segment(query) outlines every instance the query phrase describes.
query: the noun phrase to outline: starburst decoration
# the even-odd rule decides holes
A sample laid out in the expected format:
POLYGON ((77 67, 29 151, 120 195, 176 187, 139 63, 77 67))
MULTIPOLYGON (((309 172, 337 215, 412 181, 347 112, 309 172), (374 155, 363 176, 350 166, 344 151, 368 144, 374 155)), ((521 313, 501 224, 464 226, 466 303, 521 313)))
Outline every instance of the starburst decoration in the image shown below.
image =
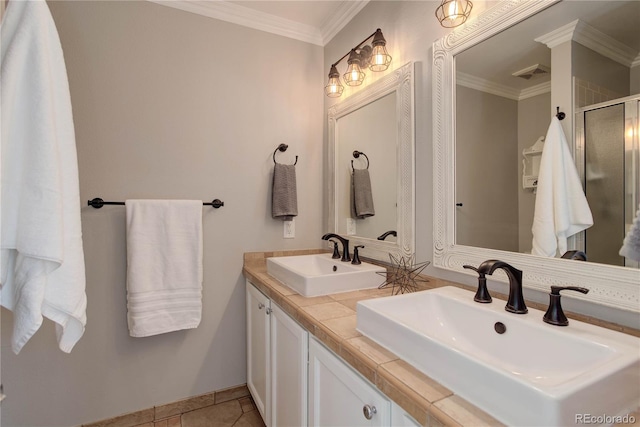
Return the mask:
POLYGON ((377 274, 381 275, 387 279, 378 287, 381 289, 392 286, 392 295, 404 294, 405 293, 414 292, 418 290, 418 283, 425 283, 429 281, 425 278, 420 276, 420 273, 431 263, 428 261, 416 263, 413 255, 406 257, 401 256, 397 257, 389 253, 391 266, 389 267, 387 272, 378 272, 377 274))

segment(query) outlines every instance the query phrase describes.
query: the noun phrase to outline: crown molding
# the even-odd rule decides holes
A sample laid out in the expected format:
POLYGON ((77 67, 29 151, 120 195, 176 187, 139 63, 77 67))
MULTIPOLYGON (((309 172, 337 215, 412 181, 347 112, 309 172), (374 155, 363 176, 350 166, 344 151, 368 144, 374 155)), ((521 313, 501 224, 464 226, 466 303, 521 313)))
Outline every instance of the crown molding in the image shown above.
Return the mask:
POLYGON ((521 90, 515 89, 511 87, 497 83, 462 72, 456 72, 456 84, 473 89, 498 96, 517 101, 519 101, 551 91, 551 87, 550 82, 543 83, 521 90))
POLYGON ((572 40, 602 55, 627 67, 632 67, 640 64, 640 55, 638 51, 624 44, 591 26, 581 21, 577 20, 535 39, 535 41, 545 44, 550 48, 553 48, 564 42, 572 40))
POLYGON ((551 82, 549 81, 527 88, 520 91, 518 101, 526 99, 546 93, 551 93, 551 82))
POLYGON ((369 2, 369 0, 359 0, 357 1, 349 1, 345 2, 338 8, 335 11, 323 24, 320 30, 324 46, 357 15, 369 2))
POLYGON ((473 89, 517 101, 519 96, 520 91, 504 85, 496 83, 468 74, 461 72, 456 72, 456 84, 473 89))
POLYGON ((594 51, 627 67, 631 67, 639 52, 589 25, 581 21, 577 26, 574 38, 575 41, 594 51))
POLYGON ((548 33, 538 37, 533 40, 539 42, 546 45, 551 49, 565 42, 572 40, 576 28, 578 24, 579 20, 574 21, 548 33))
POLYGON ((342 2, 332 15, 322 24, 321 28, 314 27, 222 0, 147 0, 161 5, 220 20, 298 40, 321 46, 324 46, 341 30, 368 4, 369 0, 358 0, 342 2))
POLYGON ((320 30, 313 27, 235 4, 224 1, 192 0, 147 0, 161 5, 178 9, 192 13, 229 22, 243 26, 290 38, 317 45, 324 46, 323 38, 320 30))

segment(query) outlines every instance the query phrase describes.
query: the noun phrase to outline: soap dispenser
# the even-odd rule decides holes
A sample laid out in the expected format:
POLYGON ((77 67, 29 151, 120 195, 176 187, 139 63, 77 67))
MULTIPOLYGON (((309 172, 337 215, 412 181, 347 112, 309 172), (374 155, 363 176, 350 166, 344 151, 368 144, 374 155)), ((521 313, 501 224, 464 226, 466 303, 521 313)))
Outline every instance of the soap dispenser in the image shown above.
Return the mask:
POLYGON ((475 271, 479 274, 478 281, 478 288, 476 293, 474 297, 474 301, 481 303, 492 303, 492 298, 490 295, 486 285, 486 280, 485 273, 479 272, 477 268, 470 265, 462 265, 466 269, 470 269, 475 271))

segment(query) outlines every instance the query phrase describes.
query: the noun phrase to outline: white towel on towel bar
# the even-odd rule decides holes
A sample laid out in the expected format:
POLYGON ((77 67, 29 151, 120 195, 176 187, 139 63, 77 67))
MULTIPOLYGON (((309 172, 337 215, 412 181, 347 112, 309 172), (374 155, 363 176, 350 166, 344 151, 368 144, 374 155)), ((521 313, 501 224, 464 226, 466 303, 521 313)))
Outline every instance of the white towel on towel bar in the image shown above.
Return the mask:
POLYGON ((129 334, 134 337, 144 337, 178 330, 196 328, 201 321, 203 268, 202 263, 203 240, 202 235, 202 200, 129 200, 125 201, 127 221, 127 298, 129 334))
POLYGON ((552 257, 564 254, 567 250, 567 238, 593 225, 593 218, 583 190, 573 158, 571 154, 560 122, 557 118, 553 117, 547 133, 541 158, 532 230, 533 235, 532 254, 542 256, 552 257))
POLYGON ((45 1, 12 1, 7 7, 1 29, 1 59, 0 82, 2 120, 1 133, 1 242, 1 304, 13 312, 12 350, 17 354, 40 327, 44 316, 55 322, 59 349, 69 353, 83 335, 86 322, 85 270, 81 228, 78 169, 72 111, 66 69, 58 33, 45 1))

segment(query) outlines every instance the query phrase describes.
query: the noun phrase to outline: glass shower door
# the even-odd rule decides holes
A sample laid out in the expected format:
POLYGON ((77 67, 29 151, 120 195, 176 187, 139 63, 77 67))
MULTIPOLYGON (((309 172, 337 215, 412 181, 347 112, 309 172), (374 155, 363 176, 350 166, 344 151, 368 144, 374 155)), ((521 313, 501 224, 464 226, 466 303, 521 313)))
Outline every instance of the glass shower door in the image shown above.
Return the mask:
POLYGON ((584 248, 590 262, 594 262, 622 266, 637 267, 638 263, 624 258, 618 254, 625 236, 632 223, 635 213, 638 208, 638 191, 639 177, 638 160, 639 156, 638 143, 638 110, 639 98, 627 98, 583 109, 577 119, 578 152, 583 160, 581 170, 586 196, 593 215, 594 225, 584 232, 584 248))

